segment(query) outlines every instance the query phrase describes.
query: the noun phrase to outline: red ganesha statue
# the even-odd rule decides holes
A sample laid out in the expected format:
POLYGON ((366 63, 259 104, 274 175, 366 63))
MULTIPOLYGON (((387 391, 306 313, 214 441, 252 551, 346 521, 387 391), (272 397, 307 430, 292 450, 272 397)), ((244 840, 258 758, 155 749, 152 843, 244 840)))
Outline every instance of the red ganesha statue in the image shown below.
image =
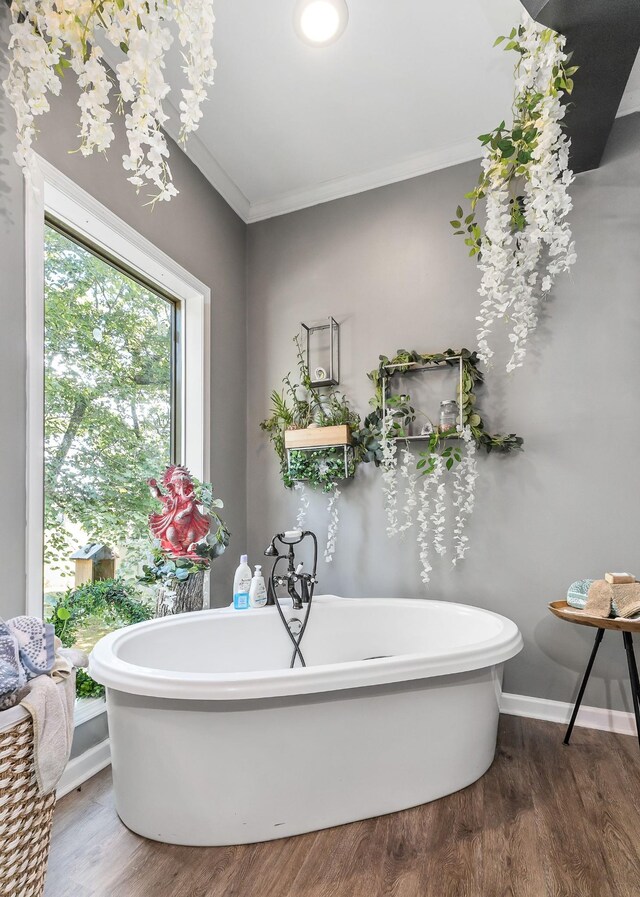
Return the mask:
POLYGON ((162 550, 172 557, 184 557, 202 560, 194 550, 195 544, 206 536, 210 528, 210 518, 201 511, 190 472, 185 466, 172 465, 168 467, 163 477, 163 484, 167 490, 166 495, 161 491, 155 479, 147 480, 152 496, 162 502, 164 506, 163 510, 149 515, 150 529, 154 536, 160 540, 162 550))

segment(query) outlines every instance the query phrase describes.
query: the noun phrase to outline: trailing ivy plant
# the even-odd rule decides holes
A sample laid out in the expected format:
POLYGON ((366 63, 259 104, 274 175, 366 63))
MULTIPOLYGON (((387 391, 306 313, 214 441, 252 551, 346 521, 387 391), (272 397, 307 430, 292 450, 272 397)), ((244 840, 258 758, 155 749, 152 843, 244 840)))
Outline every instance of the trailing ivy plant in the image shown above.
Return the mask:
MULTIPOLYGON (((345 396, 332 388, 325 387, 320 390, 313 386, 299 338, 294 339, 297 355, 297 378, 289 372, 283 379, 283 389, 271 392, 271 416, 260 423, 261 429, 267 433, 279 459, 282 480, 287 489, 302 481, 325 492, 331 492, 339 481, 345 479, 344 455, 341 447, 308 451, 292 450, 288 459, 285 444, 286 430, 303 429, 313 426, 322 427, 342 425, 348 425, 355 434, 360 428, 360 417, 350 406, 345 396)), ((353 475, 361 458, 356 450, 349 462, 348 475, 353 475)))
POLYGON ((482 275, 478 338, 479 356, 486 363, 493 355, 488 339, 496 320, 503 319, 510 322, 511 356, 507 364, 508 372, 523 364, 528 336, 537 325, 540 303, 547 297, 556 275, 569 269, 577 257, 567 216, 573 206, 567 189, 574 178, 569 166, 570 141, 563 130, 564 106, 561 99, 573 91, 573 78, 579 67, 570 65, 571 54, 564 53, 565 37, 535 22, 525 11, 521 23, 513 28, 508 36, 499 36, 495 43, 516 54, 511 128, 503 120, 496 128, 478 137, 483 150, 482 167, 477 186, 465 195, 471 205, 467 214, 460 204, 451 223, 455 234, 463 236, 471 257, 476 256, 482 275), (475 216, 480 200, 486 201, 486 226, 482 226, 475 216))
MULTIPOLYGON (((343 447, 337 447, 303 451, 291 450, 290 459, 289 475, 292 481, 310 483, 327 493, 331 492, 335 486, 336 482, 345 479, 345 459, 343 447)), ((353 453, 349 453, 347 457, 347 474, 350 478, 355 473, 356 461, 353 453)))
MULTIPOLYGON (((77 588, 69 589, 58 597, 51 608, 50 619, 54 626, 55 632, 65 647, 78 647, 90 649, 91 645, 82 643, 83 635, 87 636, 92 630, 100 634, 125 626, 151 619, 153 615, 153 609, 144 602, 136 589, 119 578, 84 584, 77 588)), ((91 678, 82 668, 76 674, 76 697, 101 697, 104 693, 104 687, 91 678)))

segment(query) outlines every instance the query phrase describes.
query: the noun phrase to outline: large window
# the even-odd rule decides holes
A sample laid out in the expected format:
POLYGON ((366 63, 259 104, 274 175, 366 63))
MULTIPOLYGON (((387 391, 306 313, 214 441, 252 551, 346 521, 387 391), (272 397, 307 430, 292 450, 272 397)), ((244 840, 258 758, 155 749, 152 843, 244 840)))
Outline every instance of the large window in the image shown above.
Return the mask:
MULTIPOLYGON (((149 548, 147 521, 152 502, 145 480, 159 476, 168 462, 186 463, 197 477, 208 479, 208 289, 119 218, 46 163, 42 161, 43 181, 27 194, 28 456, 27 611, 41 615, 78 582, 115 576, 128 587, 137 587, 138 572, 149 548)), ((89 648, 92 634, 78 632, 80 643, 89 648)), ((95 598, 98 603, 113 597, 106 593, 95 598)))
POLYGON ((92 570, 107 553, 114 553, 119 577, 135 581, 148 544, 148 515, 153 504, 145 480, 157 476, 175 458, 174 355, 177 310, 175 302, 159 294, 48 222, 45 228, 44 405, 44 594, 63 591, 92 570), (94 558, 72 558, 88 544, 105 546, 94 551, 94 558))

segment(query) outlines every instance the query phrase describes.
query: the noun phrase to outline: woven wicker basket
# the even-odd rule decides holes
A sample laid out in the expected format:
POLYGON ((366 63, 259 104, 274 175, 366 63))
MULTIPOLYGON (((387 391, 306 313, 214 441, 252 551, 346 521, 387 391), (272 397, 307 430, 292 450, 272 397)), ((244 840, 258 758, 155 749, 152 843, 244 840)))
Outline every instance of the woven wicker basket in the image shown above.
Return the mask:
POLYGON ((33 756, 33 726, 31 718, 22 707, 0 713, 0 896, 5 897, 42 897, 51 835, 51 826, 55 803, 55 791, 43 797, 39 794, 35 776, 33 756))

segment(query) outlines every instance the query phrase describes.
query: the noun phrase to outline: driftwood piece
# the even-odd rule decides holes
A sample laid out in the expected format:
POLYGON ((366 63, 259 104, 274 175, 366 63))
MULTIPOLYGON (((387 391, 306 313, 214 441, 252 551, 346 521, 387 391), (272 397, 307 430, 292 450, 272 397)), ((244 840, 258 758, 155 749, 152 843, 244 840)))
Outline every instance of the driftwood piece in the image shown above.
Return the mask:
POLYGON ((185 581, 181 582, 171 579, 171 588, 164 584, 160 585, 157 590, 156 611, 156 617, 160 617, 193 611, 202 610, 204 605, 204 593, 207 571, 206 569, 190 575, 185 581))

